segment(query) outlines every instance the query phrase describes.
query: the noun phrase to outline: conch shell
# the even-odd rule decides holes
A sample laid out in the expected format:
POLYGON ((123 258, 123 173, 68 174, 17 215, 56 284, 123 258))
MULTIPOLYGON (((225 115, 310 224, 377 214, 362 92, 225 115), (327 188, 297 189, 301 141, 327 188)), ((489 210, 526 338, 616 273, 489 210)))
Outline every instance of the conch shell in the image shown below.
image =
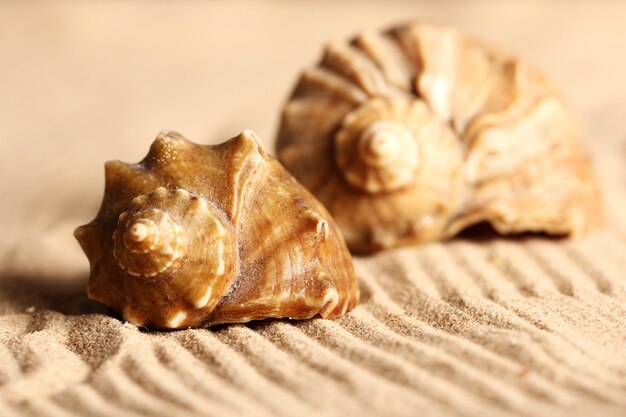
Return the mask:
POLYGON ((75 235, 91 263, 88 297, 117 311, 127 321, 138 326, 173 329, 247 321, 272 317, 302 319, 319 315, 325 318, 338 317, 355 306, 358 298, 358 288, 350 255, 338 228, 324 208, 273 158, 268 156, 254 133, 246 130, 241 135, 218 146, 199 146, 172 132, 160 132, 146 158, 136 165, 115 161, 107 163, 105 195, 100 211, 92 222, 77 229, 75 235))
POLYGON ((416 23, 393 28, 385 32, 361 34, 351 41, 328 46, 319 65, 304 72, 284 109, 277 144, 277 156, 287 169, 321 201, 335 218, 351 250, 363 252, 451 237, 474 223, 489 222, 499 233, 542 232, 558 235, 581 234, 598 224, 601 217, 597 187, 576 127, 566 106, 543 76, 530 64, 495 50, 452 29, 429 23, 416 23))

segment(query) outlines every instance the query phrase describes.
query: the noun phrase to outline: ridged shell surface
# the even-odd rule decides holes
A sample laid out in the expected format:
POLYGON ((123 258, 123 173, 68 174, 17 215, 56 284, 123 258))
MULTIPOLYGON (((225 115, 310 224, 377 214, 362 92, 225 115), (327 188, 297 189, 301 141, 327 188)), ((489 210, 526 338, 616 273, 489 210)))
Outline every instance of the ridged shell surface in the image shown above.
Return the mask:
POLYGON ((413 23, 378 32, 365 33, 348 42, 332 44, 325 48, 320 64, 303 72, 283 112, 277 144, 277 157, 326 207, 334 217, 353 251, 368 252, 401 245, 448 238, 475 223, 488 222, 500 233, 541 232, 559 235, 582 234, 600 223, 601 214, 598 191, 579 133, 566 106, 545 78, 529 63, 495 49, 447 27, 429 23, 413 23))
POLYGON ((77 229, 75 234, 90 261, 89 298, 107 305, 130 323, 151 328, 174 329, 273 318, 305 319, 318 315, 325 318, 338 317, 354 307, 358 299, 358 288, 350 255, 339 230, 325 209, 273 158, 266 154, 254 132, 244 131, 241 135, 220 145, 203 146, 192 143, 175 132, 162 132, 154 142, 147 157, 138 164, 107 162, 105 194, 100 211, 92 222, 77 229))

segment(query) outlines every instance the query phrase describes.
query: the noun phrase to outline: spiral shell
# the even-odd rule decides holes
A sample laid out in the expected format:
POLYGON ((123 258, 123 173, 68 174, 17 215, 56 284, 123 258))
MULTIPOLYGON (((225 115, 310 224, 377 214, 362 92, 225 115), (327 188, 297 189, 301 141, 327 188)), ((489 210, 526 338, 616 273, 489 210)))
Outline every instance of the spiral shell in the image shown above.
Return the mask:
POLYGON ((452 29, 429 23, 415 23, 396 27, 381 33, 365 33, 344 44, 333 44, 327 47, 319 66, 304 71, 284 109, 277 144, 277 157, 326 207, 334 217, 353 251, 368 252, 401 245, 451 237, 472 224, 488 221, 499 233, 542 232, 560 235, 583 233, 599 223, 601 218, 597 187, 577 129, 565 105, 542 75, 528 63, 493 49, 452 29))
POLYGON ((147 157, 138 164, 107 162, 105 194, 100 211, 92 222, 77 229, 75 235, 92 264, 88 292, 89 298, 107 305, 132 324, 154 328, 173 329, 282 317, 302 319, 319 315, 325 318, 337 317, 354 307, 358 299, 358 289, 350 255, 339 230, 325 209, 274 159, 267 155, 253 131, 244 131, 241 135, 218 146, 197 146, 175 132, 162 132, 154 142, 147 157))

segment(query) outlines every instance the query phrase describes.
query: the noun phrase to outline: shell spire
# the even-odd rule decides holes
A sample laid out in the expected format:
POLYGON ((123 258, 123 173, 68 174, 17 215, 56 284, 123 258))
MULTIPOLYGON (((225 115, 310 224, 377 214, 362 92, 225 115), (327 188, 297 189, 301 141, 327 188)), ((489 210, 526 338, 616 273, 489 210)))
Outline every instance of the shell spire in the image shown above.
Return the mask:
POLYGON ((168 329, 186 328, 275 317, 308 318, 318 315, 327 318, 337 317, 354 307, 358 299, 358 290, 351 259, 339 230, 323 207, 290 176, 278 162, 266 154, 261 143, 253 132, 245 131, 240 135, 220 145, 204 146, 193 144, 174 132, 162 132, 157 137, 145 159, 137 164, 107 162, 105 196, 99 213, 92 222, 77 229, 75 235, 90 260, 91 270, 87 295, 119 313, 125 320, 139 326, 168 329))
POLYGON ((396 246, 449 238, 471 225, 482 222, 490 223, 499 233, 544 232, 559 235, 582 234, 601 223, 599 192, 577 129, 567 108, 548 81, 531 65, 444 26, 418 22, 360 35, 346 43, 335 43, 324 50, 319 66, 304 71, 283 111, 277 143, 277 156, 287 169, 324 204, 337 222, 351 250, 358 252, 371 252, 396 246))

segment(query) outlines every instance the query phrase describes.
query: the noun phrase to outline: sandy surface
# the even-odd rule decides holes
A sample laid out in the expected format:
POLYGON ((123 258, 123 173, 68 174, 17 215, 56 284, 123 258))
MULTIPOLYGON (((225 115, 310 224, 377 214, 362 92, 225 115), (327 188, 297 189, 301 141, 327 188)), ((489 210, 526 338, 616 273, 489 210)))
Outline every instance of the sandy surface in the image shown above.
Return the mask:
POLYGON ((624 47, 626 2, 394 2, 365 2, 103 2, 0 2, 0 391, 0 415, 179 416, 352 416, 383 415, 544 416, 626 415, 626 95, 624 47), (103 161, 111 159, 140 160, 159 129, 175 129, 200 142, 216 144, 250 127, 271 147, 281 104, 287 96, 300 68, 317 59, 322 44, 360 30, 418 17, 453 24, 531 59, 542 67, 564 93, 578 117, 603 188, 608 218, 606 229, 578 242, 537 238, 501 239, 479 232, 449 243, 397 250, 355 260, 363 297, 361 305, 341 321, 274 321, 168 333, 143 332, 110 316, 105 309, 86 300, 87 261, 72 236, 73 228, 93 218, 103 193, 103 161))

